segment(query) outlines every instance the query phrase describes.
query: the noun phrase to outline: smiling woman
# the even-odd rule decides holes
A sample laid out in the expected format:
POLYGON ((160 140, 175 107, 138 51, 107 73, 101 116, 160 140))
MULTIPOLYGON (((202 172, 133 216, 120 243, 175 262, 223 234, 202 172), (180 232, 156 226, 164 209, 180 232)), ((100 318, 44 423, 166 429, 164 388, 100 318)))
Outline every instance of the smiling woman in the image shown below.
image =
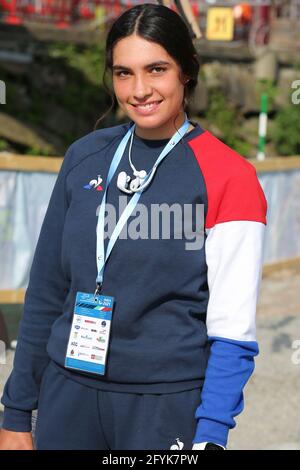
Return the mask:
MULTIPOLYGON (((156 5, 147 4, 138 8, 132 8, 116 20, 107 37, 106 46, 106 60, 102 83, 112 99, 112 103, 107 112, 98 119, 95 128, 114 106, 116 99, 121 109, 136 123, 136 135, 150 139, 161 139, 171 137, 176 129, 184 122, 184 117, 188 102, 197 85, 200 64, 192 41, 187 28, 180 16, 168 8, 156 5), (108 73, 113 84, 113 91, 109 87, 107 81, 108 73)), ((191 124, 188 130, 194 129, 191 124)))
MULTIPOLYGON (((113 51, 113 69, 114 73, 113 78, 114 91, 119 105, 124 112, 136 122, 136 135, 150 139, 171 137, 175 129, 174 124, 182 124, 184 117, 183 103, 184 97, 184 84, 180 80, 180 67, 164 48, 158 44, 133 34, 117 42, 113 51), (120 66, 121 60, 124 65, 120 66), (143 54, 138 53, 143 50, 143 54)), ((188 82, 187 76, 184 82, 188 82)))
POLYGON ((2 402, 5 407, 3 427, 0 434, 0 449, 32 448, 31 429, 31 410, 38 408, 35 445, 37 449, 151 450, 224 450, 229 430, 235 426, 234 417, 243 409, 243 387, 252 373, 258 348, 255 337, 255 314, 261 274, 262 254, 267 204, 253 166, 198 124, 189 120, 186 111, 188 100, 197 84, 199 63, 187 26, 178 14, 164 6, 145 3, 129 9, 116 20, 107 35, 105 76, 108 72, 112 81, 112 106, 117 102, 129 119, 125 124, 95 130, 72 144, 67 151, 54 188, 41 231, 31 269, 17 345, 13 370, 5 386, 2 402), (113 225, 106 234, 108 206, 115 207, 113 225), (143 237, 146 226, 150 236, 143 237), (189 243, 193 237, 201 243, 189 243))

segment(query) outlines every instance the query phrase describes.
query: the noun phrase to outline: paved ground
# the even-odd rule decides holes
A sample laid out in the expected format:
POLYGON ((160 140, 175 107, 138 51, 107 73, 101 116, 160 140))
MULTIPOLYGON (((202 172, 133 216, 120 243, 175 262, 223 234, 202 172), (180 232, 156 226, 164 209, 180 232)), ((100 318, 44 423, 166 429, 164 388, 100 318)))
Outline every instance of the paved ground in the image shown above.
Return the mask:
POLYGON ((256 369, 245 390, 245 410, 237 419, 238 426, 230 433, 229 446, 234 449, 300 449, 300 354, 292 347, 293 341, 298 340, 300 346, 300 268, 296 270, 288 270, 279 272, 263 280, 258 308, 257 323, 257 334, 260 347, 260 354, 256 360, 256 369))
MULTIPOLYGON (((253 375, 245 389, 245 410, 237 419, 237 427, 231 431, 228 447, 232 449, 300 449, 300 347, 297 352, 292 346, 293 342, 300 339, 300 266, 298 269, 282 271, 264 278, 261 289, 257 319, 257 334, 260 347, 260 354, 257 358, 255 371, 253 375), (293 363, 293 353, 295 361, 299 364, 293 363)), ((9 373, 13 358, 13 353, 9 352, 6 366, 0 366, 0 395, 5 380, 9 373)))

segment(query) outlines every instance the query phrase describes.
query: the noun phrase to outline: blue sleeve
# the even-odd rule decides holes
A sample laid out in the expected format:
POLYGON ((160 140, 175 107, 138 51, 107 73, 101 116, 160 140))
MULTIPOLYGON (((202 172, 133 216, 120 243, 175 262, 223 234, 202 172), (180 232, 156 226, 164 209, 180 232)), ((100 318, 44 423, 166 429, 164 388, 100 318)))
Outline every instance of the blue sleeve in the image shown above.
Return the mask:
POLYGON ((40 384, 43 373, 49 361, 46 348, 52 324, 61 314, 68 288, 68 284, 63 272, 61 264, 61 251, 62 235, 67 205, 65 182, 69 157, 71 156, 71 146, 66 154, 51 195, 50 201, 43 221, 30 272, 29 283, 26 291, 22 317, 20 324, 14 361, 13 369, 5 385, 1 401, 4 406, 4 418, 2 426, 6 430, 25 432, 31 431, 31 418, 32 410, 37 408, 40 384))
POLYGON ((235 426, 234 417, 242 411, 244 406, 243 389, 254 369, 254 358, 258 353, 258 345, 256 339, 256 310, 261 280, 265 224, 249 220, 231 221, 217 224, 209 230, 206 242, 206 258, 208 269, 209 298, 206 321, 208 341, 210 342, 210 353, 202 392, 200 405, 196 411, 195 416, 198 421, 196 432, 193 443, 210 442, 226 446, 229 430, 235 426))
POLYGON ((206 376, 201 397, 201 403, 194 416, 198 419, 198 423, 193 443, 206 442, 213 442, 221 445, 226 446, 227 442, 229 429, 233 428, 235 425, 234 417, 242 412, 244 406, 243 393, 243 389, 254 369, 254 358, 258 353, 258 344, 254 341, 238 341, 217 337, 210 337, 211 347, 210 355, 206 372, 206 376))

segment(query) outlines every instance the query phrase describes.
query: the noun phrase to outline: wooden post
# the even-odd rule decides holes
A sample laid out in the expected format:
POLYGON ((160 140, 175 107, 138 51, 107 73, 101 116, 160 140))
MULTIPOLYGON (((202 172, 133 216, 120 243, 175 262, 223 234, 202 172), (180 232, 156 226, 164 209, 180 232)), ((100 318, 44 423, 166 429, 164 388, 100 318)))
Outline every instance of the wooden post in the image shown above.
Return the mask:
POLYGON ((180 1, 174 3, 178 4, 179 3, 183 11, 184 15, 190 26, 196 38, 196 39, 200 39, 202 37, 202 33, 201 32, 200 27, 193 13, 191 5, 189 1, 190 0, 178 0, 180 1))
MULTIPOLYGON (((191 6, 189 0, 175 0, 175 4, 179 12, 183 17, 183 18, 188 24, 188 25, 196 38, 199 39, 202 37, 202 34, 198 23, 195 17, 191 6)), ((157 2, 159 3, 170 8, 172 7, 172 1, 170 0, 161 0, 157 2)))

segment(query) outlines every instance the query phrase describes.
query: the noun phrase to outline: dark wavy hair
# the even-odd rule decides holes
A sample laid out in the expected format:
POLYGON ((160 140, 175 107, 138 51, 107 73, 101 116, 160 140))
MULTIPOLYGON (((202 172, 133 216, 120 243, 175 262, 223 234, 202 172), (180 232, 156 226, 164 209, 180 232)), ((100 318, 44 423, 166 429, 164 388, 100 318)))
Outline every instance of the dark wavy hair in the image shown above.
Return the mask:
POLYGON ((105 118, 115 106, 116 102, 114 91, 111 90, 106 80, 108 71, 112 77, 113 55, 113 49, 118 41, 135 33, 146 40, 154 42, 162 46, 175 61, 179 66, 181 71, 180 78, 183 84, 183 75, 187 76, 189 80, 185 85, 183 103, 183 108, 185 111, 189 100, 197 85, 200 65, 196 51, 188 28, 181 16, 168 7, 162 5, 147 3, 143 3, 135 6, 127 10, 116 19, 109 30, 106 41, 105 52, 105 66, 102 79, 103 85, 105 90, 111 98, 111 104, 109 108, 96 122, 94 129, 96 129, 101 120, 105 118))

